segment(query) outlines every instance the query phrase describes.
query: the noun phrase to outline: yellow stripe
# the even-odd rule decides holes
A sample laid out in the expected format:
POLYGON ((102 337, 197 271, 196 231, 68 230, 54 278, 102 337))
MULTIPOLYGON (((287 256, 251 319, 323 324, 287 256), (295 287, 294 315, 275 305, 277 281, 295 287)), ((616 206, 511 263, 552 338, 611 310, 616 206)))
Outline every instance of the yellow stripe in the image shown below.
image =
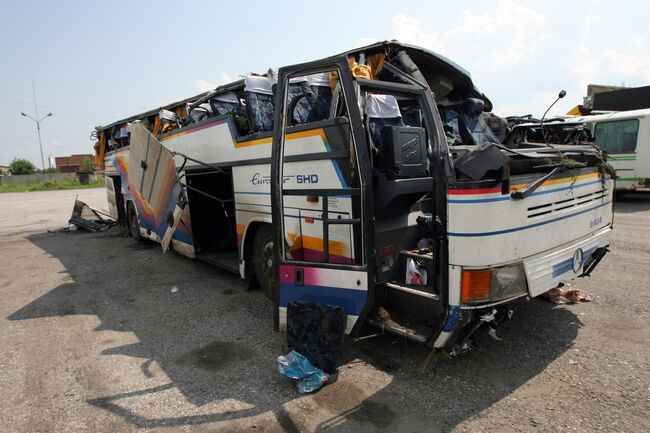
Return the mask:
MULTIPOLYGON (((323 239, 310 236, 300 235, 293 233, 288 233, 288 237, 292 243, 291 250, 294 250, 304 248, 319 252, 324 252, 324 244, 323 239)), ((347 243, 330 240, 328 241, 329 253, 332 254, 345 257, 349 257, 349 247, 347 243)))
MULTIPOLYGON (((548 186, 561 183, 575 182, 579 180, 594 178, 598 177, 600 175, 597 173, 589 173, 591 174, 580 175, 580 176, 564 178, 551 180, 544 182, 540 187, 548 186)), ((511 186, 510 190, 516 190, 521 189, 529 185, 527 184, 521 184, 512 186, 511 186)))
MULTIPOLYGON (((326 138, 324 132, 322 128, 317 129, 309 130, 293 133, 287 135, 286 140, 291 140, 303 138, 313 136, 320 135, 324 143, 326 142, 326 138)), ((248 141, 240 142, 236 142, 235 145, 236 148, 252 146, 264 144, 268 144, 272 142, 272 137, 262 138, 248 141)))

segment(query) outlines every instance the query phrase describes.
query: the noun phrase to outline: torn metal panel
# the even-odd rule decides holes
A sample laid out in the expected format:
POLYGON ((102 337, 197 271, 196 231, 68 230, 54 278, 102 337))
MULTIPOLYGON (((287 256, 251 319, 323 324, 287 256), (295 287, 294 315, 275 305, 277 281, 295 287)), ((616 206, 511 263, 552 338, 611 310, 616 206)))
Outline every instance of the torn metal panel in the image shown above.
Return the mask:
POLYGON ((179 180, 172 154, 140 123, 132 123, 131 131, 130 162, 128 169, 129 185, 139 217, 142 226, 156 233, 163 249, 163 253, 167 251, 173 234, 179 222, 187 201, 185 192, 179 180))
POLYGON ((117 222, 102 212, 87 205, 86 203, 79 200, 75 200, 72 214, 69 223, 86 230, 94 232, 100 232, 107 229, 117 222))

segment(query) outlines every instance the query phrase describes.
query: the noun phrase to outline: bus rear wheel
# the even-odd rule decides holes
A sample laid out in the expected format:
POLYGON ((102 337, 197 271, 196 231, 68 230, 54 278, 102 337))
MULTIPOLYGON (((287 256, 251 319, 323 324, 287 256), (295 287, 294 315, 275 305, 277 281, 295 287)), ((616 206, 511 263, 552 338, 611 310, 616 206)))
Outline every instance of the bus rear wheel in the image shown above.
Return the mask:
POLYGON ((134 206, 132 202, 128 202, 127 211, 127 216, 129 231, 133 239, 137 241, 141 241, 142 237, 140 233, 140 229, 137 214, 134 206))
POLYGON ((252 254, 253 268, 258 282, 261 288, 269 299, 273 300, 274 280, 274 271, 273 266, 274 258, 273 253, 274 233, 271 225, 264 224, 256 230, 253 242, 253 249, 252 254))

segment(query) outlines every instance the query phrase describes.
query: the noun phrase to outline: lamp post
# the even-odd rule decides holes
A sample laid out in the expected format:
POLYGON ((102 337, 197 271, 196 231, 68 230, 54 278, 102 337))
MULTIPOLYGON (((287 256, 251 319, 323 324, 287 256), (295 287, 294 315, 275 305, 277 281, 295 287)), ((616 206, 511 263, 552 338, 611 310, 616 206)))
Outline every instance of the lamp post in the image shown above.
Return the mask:
POLYGON ((45 169, 44 160, 40 129, 40 124, 44 119, 53 115, 51 112, 39 119, 38 116, 38 111, 36 98, 35 85, 32 79, 32 84, 34 100, 35 118, 23 112, 19 113, 23 116, 28 118, 32 120, 36 123, 38 135, 41 158, 43 172, 45 169))
POLYGON ((44 119, 53 115, 53 113, 49 113, 38 120, 23 112, 19 113, 23 116, 28 118, 32 120, 36 123, 38 134, 39 143, 43 172, 45 169, 44 160, 40 129, 40 124, 44 119))

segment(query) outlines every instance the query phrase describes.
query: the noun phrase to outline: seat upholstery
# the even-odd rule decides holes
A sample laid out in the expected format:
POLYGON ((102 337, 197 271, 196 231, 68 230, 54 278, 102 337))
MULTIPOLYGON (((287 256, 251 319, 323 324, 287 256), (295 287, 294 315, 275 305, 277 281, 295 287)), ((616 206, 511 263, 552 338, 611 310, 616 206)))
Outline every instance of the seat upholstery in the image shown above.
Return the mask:
POLYGON ((440 110, 442 119, 447 132, 449 145, 458 144, 474 145, 483 144, 490 142, 495 143, 501 143, 498 139, 487 123, 482 115, 484 108, 484 101, 476 98, 468 98, 453 106, 445 107, 440 110))
POLYGON ((382 133, 383 127, 398 126, 405 126, 401 114, 396 98, 391 95, 385 95, 377 94, 375 95, 369 95, 366 101, 366 111, 371 138, 375 149, 381 149, 382 133))
POLYGON ((329 81, 329 73, 325 72, 324 73, 314 74, 307 76, 308 83, 314 96, 309 100, 310 108, 310 113, 309 122, 312 122, 329 119, 330 109, 332 98, 332 92, 329 81))
POLYGON ((246 107, 252 132, 256 132, 271 131, 273 128, 274 114, 274 96, 271 88, 272 82, 268 77, 249 75, 245 79, 245 91, 246 107))

